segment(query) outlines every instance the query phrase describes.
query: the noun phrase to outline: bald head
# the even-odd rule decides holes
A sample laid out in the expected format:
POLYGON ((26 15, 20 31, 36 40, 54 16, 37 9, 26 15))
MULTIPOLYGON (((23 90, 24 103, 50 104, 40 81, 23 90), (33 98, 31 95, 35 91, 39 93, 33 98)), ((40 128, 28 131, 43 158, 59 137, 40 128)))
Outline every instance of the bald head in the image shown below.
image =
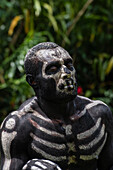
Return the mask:
POLYGON ((41 65, 41 68, 44 62, 48 63, 54 61, 56 61, 58 59, 66 59, 64 58, 69 57, 71 58, 66 50, 56 44, 52 42, 43 42, 45 43, 41 43, 37 45, 30 49, 26 55, 24 63, 25 69, 26 74, 33 74, 31 75, 35 74, 35 75, 39 72, 40 68, 41 65))

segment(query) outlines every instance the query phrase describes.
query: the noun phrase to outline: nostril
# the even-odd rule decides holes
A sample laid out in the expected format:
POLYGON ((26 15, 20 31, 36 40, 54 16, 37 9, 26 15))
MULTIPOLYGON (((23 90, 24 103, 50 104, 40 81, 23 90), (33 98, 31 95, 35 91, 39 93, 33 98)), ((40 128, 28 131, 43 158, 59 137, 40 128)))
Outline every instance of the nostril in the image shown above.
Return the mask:
POLYGON ((62 77, 64 78, 62 79, 67 79, 69 77, 66 75, 62 77))
POLYGON ((67 78, 67 74, 62 74, 61 77, 62 79, 66 79, 67 78))
POLYGON ((59 87, 60 90, 63 90, 64 88, 64 84, 60 84, 59 87))

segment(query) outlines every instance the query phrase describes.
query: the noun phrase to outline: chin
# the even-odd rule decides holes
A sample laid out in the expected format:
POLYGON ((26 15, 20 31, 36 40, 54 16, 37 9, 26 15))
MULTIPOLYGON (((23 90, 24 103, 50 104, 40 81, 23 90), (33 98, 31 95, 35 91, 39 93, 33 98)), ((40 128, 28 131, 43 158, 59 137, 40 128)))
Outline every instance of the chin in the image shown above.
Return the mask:
POLYGON ((78 94, 74 91, 73 93, 58 93, 55 100, 57 103, 66 103, 71 101, 75 99, 77 95, 78 94))

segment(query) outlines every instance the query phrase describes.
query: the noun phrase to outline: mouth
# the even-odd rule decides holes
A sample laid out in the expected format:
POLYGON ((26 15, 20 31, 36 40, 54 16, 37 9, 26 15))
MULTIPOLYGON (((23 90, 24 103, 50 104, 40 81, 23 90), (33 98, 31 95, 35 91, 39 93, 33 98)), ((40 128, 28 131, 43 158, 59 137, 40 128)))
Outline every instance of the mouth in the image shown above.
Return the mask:
POLYGON ((58 86, 59 89, 62 90, 67 91, 71 91, 75 89, 76 84, 75 80, 74 82, 72 78, 69 79, 67 79, 58 86))

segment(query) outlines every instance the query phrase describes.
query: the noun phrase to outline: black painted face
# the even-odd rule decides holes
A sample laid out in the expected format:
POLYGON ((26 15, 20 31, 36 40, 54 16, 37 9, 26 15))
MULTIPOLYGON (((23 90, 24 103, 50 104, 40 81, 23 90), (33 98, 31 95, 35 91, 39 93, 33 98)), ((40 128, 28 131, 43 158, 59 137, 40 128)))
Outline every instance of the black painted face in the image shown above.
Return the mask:
POLYGON ((63 48, 59 47, 58 47, 54 49, 45 49, 39 50, 36 54, 41 63, 42 61, 43 63, 43 65, 41 71, 41 76, 37 76, 40 82, 40 89, 38 92, 38 94, 40 90, 40 94, 39 95, 47 100, 50 100, 58 102, 63 102, 71 100, 76 97, 77 89, 75 74, 75 70, 72 63, 72 59, 68 53, 63 48))

